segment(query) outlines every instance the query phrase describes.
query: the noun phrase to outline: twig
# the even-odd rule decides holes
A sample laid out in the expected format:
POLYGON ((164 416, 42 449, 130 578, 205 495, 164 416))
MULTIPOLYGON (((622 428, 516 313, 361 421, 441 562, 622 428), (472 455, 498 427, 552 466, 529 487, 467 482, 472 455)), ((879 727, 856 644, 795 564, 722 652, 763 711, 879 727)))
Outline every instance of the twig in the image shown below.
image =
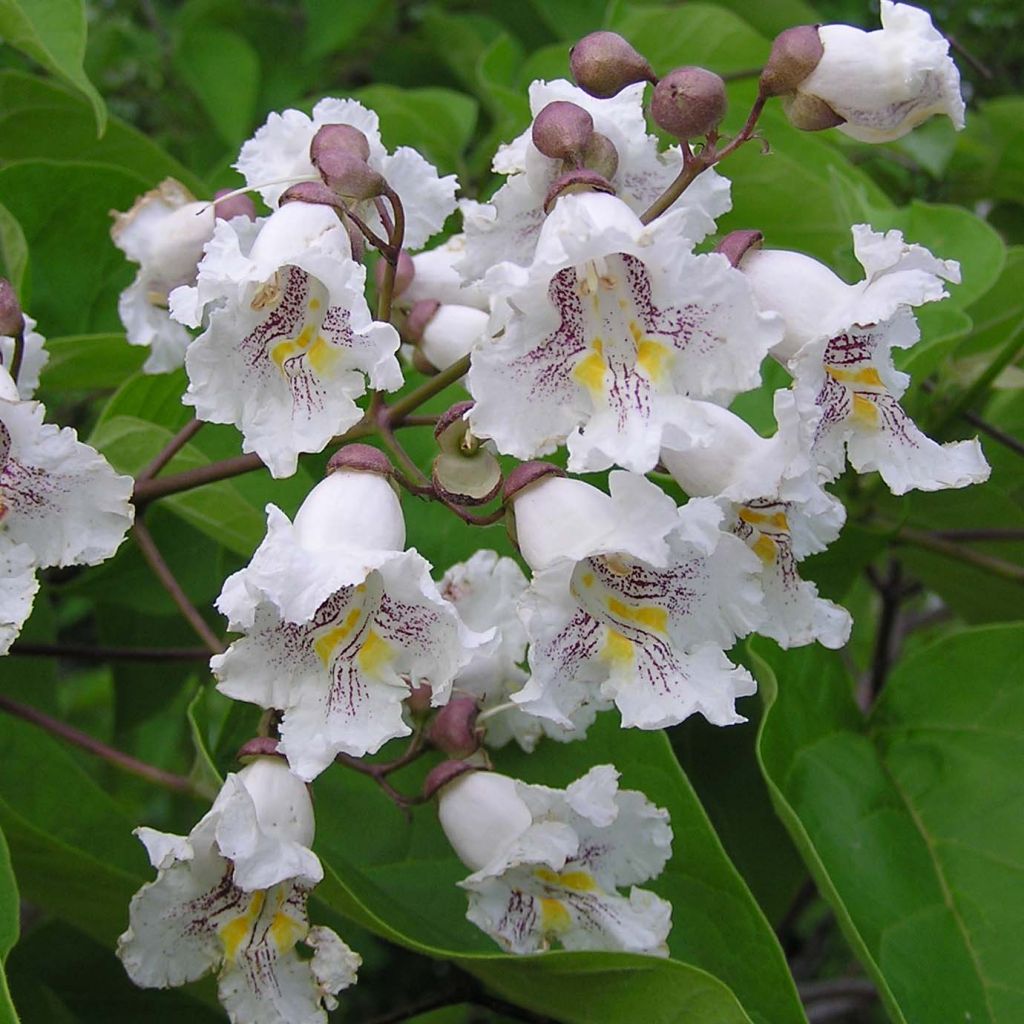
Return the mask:
POLYGON ((392 404, 387 411, 388 422, 393 429, 404 421, 405 416, 412 412, 429 399, 439 393, 466 374, 470 367, 470 356, 466 355, 439 373, 432 377, 392 404))
POLYGON ((903 599, 903 584, 902 567, 898 559, 890 559, 886 578, 881 580, 871 577, 877 588, 881 602, 881 606, 868 690, 865 703, 869 707, 881 691, 888 673, 892 658, 892 643, 894 631, 899 617, 901 603, 903 599))
POLYGON ((164 448, 141 472, 136 478, 136 488, 140 482, 154 478, 199 430, 202 426, 204 421, 197 419, 193 419, 184 426, 167 444, 164 448))
POLYGON ((156 499, 250 472, 266 467, 257 454, 250 453, 229 458, 165 476, 136 482, 132 500, 139 509, 156 499))
POLYGON ((961 414, 962 418, 993 439, 1014 452, 1018 455, 1024 457, 1024 442, 1003 431, 969 410, 965 410, 961 414))
POLYGON ((195 794, 193 784, 188 778, 166 771, 114 748, 75 728, 28 705, 0 696, 0 710, 29 722, 57 737, 103 759, 124 771, 176 792, 195 794))
POLYGON ((14 344, 10 369, 10 375, 15 384, 17 383, 24 355, 24 326, 14 334, 14 344))
POLYGON ((1024 583, 1024 567, 996 558, 970 548, 963 547, 929 533, 907 527, 903 527, 898 530, 894 539, 896 543, 906 543, 952 558, 1016 583, 1024 583))
POLYGON ((157 547, 148 529, 141 518, 136 518, 132 533, 135 541, 148 564, 181 613, 212 654, 222 653, 225 648, 222 642, 214 633, 187 596, 157 547))
POLYGON ((210 653, 205 648, 179 647, 152 648, 146 647, 113 647, 58 643, 33 643, 18 641, 11 648, 9 654, 15 656, 57 657, 73 659, 105 661, 110 660, 124 660, 144 662, 183 661, 207 661, 210 653))
POLYGON ((932 536, 948 540, 987 542, 1005 542, 1024 541, 1024 529, 1004 528, 978 528, 976 529, 959 529, 937 530, 930 531, 932 536))

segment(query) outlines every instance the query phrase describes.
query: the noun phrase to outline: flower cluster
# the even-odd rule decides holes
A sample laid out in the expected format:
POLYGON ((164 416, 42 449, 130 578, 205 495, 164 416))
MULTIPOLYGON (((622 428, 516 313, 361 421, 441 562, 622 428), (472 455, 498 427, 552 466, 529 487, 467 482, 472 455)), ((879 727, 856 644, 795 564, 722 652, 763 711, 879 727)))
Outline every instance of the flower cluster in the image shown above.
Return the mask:
MULTIPOLYGON (((754 678, 728 654, 737 640, 757 631, 784 647, 846 644, 852 619, 800 574, 800 563, 838 539, 847 512, 831 487, 846 467, 879 474, 892 493, 966 486, 989 474, 977 440, 938 445, 914 424, 899 403, 910 382, 892 358, 920 338, 914 310, 959 281, 959 266, 892 232, 855 224, 852 244, 864 278, 850 285, 809 255, 772 249, 755 229, 728 234, 712 252, 706 242, 730 207, 730 183, 713 166, 749 139, 763 103, 778 96, 796 126, 836 127, 867 143, 897 138, 935 112, 963 124, 958 76, 925 13, 883 1, 883 30, 868 34, 843 26, 803 26, 778 36, 748 125, 728 143, 719 136, 726 87, 711 71, 681 67, 660 77, 622 38, 598 32, 573 49, 572 81, 534 82, 531 128, 498 149, 492 169, 505 180, 488 202, 461 200, 462 231, 427 249, 456 206, 456 184, 411 149, 385 150, 375 114, 352 100, 322 99, 311 113, 271 114, 234 165, 271 210, 258 218, 230 197, 205 205, 167 181, 117 220, 114 239, 141 268, 120 304, 130 342, 151 345, 150 373, 184 363, 190 383, 183 399, 203 421, 234 424, 276 478, 294 474, 300 455, 335 447, 327 472, 291 519, 269 504, 266 535, 247 566, 227 579, 216 605, 238 638, 210 662, 221 693, 265 709, 267 756, 233 775, 188 839, 139 830, 159 877, 136 896, 120 954, 140 985, 176 985, 215 968, 232 1021, 318 1022, 359 961, 331 931, 308 927, 305 898, 320 876, 305 785, 340 760, 380 780, 432 746, 450 756, 429 775, 423 797, 436 796, 440 825, 469 874, 469 918, 511 954, 562 947, 666 954, 671 906, 638 884, 657 877, 671 856, 669 816, 638 792, 619 789, 617 768, 601 764, 563 790, 522 783, 491 770, 489 749, 582 740, 598 714, 613 713, 624 729, 661 730, 698 713, 719 727, 744 721, 736 701, 755 692, 754 678), (483 549, 434 580, 430 564, 407 544, 400 488, 441 503, 468 524, 505 520, 522 562, 483 549), (417 400, 459 380, 470 395, 436 419, 437 455, 428 478, 393 434, 417 400), (774 412, 775 431, 764 437, 729 406, 752 391, 774 412), (400 342, 409 363, 434 379, 389 407, 383 395, 403 387, 400 342), (366 249, 378 250, 376 312, 366 302, 366 249), (359 760, 398 738, 412 737, 397 762, 359 760), (771 395, 761 380, 769 356, 792 378, 771 395), (538 459, 566 448, 568 473, 610 473, 589 483, 538 459), (646 128, 648 113, 678 143, 664 148, 646 128), (400 468, 375 447, 347 442, 376 433, 400 468), (498 456, 524 461, 506 473, 498 456), (499 499, 495 513, 472 510, 499 499)), ((25 551, 25 567, 68 557, 25 551)))

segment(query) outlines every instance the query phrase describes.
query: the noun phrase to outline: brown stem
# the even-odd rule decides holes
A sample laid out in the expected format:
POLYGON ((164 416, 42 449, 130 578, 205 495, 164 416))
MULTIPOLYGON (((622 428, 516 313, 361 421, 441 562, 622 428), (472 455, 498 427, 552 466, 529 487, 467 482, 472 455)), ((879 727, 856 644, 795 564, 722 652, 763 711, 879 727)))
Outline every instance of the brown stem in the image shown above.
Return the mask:
POLYGON ((890 559, 887 576, 883 579, 871 577, 877 588, 881 602, 881 608, 872 663, 869 686, 864 702, 868 707, 879 694, 884 684, 892 661, 894 632, 899 616, 901 603, 904 597, 902 567, 898 559, 890 559))
POLYGON ((14 334, 14 345, 10 370, 10 375, 15 384, 17 384, 18 378, 22 363, 24 354, 24 326, 14 334))
POLYGON ((643 213, 639 219, 645 226, 671 207, 699 175, 728 156, 751 138, 759 118, 767 101, 767 97, 759 92, 741 131, 721 150, 717 150, 717 134, 709 134, 708 144, 700 153, 692 154, 685 142, 681 144, 684 157, 684 165, 679 175, 668 187, 643 213))
POLYGON ((427 494, 433 493, 433 489, 429 479, 422 471, 395 436, 393 431, 389 424, 386 408, 380 418, 380 425, 378 429, 378 436, 388 451, 406 472, 412 485, 411 489, 414 493, 427 494))
POLYGON ((157 547, 150 532, 140 517, 136 519, 133 529, 133 536, 144 558, 180 612, 212 654, 222 653, 225 649, 224 645, 205 621, 187 596, 157 547))
POLYGON ((402 419, 401 424, 395 424, 395 426, 414 427, 435 427, 439 418, 439 414, 425 414, 423 415, 412 415, 406 416, 402 419))
POLYGON ((393 427, 398 426, 407 415, 465 375, 470 367, 470 356, 466 355, 439 373, 430 378, 403 397, 395 401, 387 411, 388 422, 393 427))
POLYGON ((1024 457, 1024 442, 1003 431, 969 410, 961 413, 962 418, 993 439, 1018 455, 1024 457))
POLYGON ((141 472, 136 478, 136 487, 141 482, 149 480, 158 475, 161 471, 182 448, 192 439, 202 426, 204 421, 197 419, 193 419, 180 430, 141 472))
POLYGON ((133 498, 135 505, 140 508, 156 499, 250 472, 266 467, 257 454, 251 453, 229 458, 158 478, 136 482, 133 498))
POLYGON ((1015 583, 1024 583, 1024 567, 996 558, 970 548, 964 547, 926 532, 902 526, 898 531, 895 538, 897 543, 902 542, 960 561, 1015 583))
POLYGON ((210 653, 205 648, 177 647, 154 648, 142 647, 113 647, 58 643, 33 643, 17 641, 10 650, 10 656, 21 656, 54 657, 96 661, 119 660, 146 662, 185 661, 207 661, 210 653))
POLYGON ((129 773, 175 792, 194 794, 194 786, 188 778, 168 772, 116 749, 75 728, 28 705, 0 696, 0 710, 29 722, 57 737, 88 752, 129 773))
POLYGON ((930 531, 932 536, 947 540, 970 541, 980 542, 1003 541, 1009 542, 1024 541, 1024 529, 1004 528, 980 528, 976 529, 954 529, 930 531))

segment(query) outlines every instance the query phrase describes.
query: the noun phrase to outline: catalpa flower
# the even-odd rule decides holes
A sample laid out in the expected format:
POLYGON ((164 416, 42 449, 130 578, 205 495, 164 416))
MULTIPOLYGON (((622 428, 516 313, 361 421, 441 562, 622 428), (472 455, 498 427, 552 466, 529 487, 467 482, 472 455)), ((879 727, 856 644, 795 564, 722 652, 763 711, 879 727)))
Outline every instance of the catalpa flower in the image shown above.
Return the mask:
MULTIPOLYGON (((25 313, 24 318, 22 358, 17 381, 17 396, 24 400, 32 399, 39 384, 41 371, 49 360, 49 353, 45 347, 45 339, 36 329, 37 321, 25 313)), ((9 371, 15 353, 15 339, 10 336, 0 335, 0 364, 9 371)))
POLYGON ((309 848, 314 833, 313 807, 305 785, 278 758, 262 757, 227 778, 213 806, 185 838, 142 827, 135 830, 159 875, 131 899, 129 928, 118 941, 118 953, 133 983, 145 988, 164 988, 184 984, 217 970, 219 996, 232 1024, 327 1024, 327 1010, 337 1007, 336 993, 354 983, 361 960, 331 929, 309 925, 306 906, 310 891, 323 877, 320 861, 309 848), (299 957, 300 944, 313 956, 299 957))
MULTIPOLYGON (((470 281, 484 276, 489 268, 505 260, 527 267, 532 261, 545 217, 545 202, 551 185, 563 172, 560 161, 542 155, 532 143, 530 129, 499 149, 493 161, 493 171, 510 176, 488 204, 465 200, 461 203, 466 233, 466 256, 458 268, 470 281)), ((548 82, 534 80, 529 89, 531 111, 534 117, 552 102, 571 102, 591 114, 595 131, 611 143, 617 156, 616 167, 607 177, 621 200, 639 216, 679 174, 683 162, 678 146, 660 153, 658 139, 647 132, 644 108, 644 83, 628 86, 612 98, 594 98, 565 79, 548 82)), ((711 170, 700 175, 678 201, 678 207, 687 211, 691 238, 696 243, 715 230, 715 218, 730 210, 729 181, 711 170)))
POLYGON ((763 438, 735 413, 709 403, 694 403, 693 422, 706 421, 708 429, 702 439, 679 450, 662 449, 662 462, 689 496, 715 496, 727 514, 722 526, 744 541, 760 561, 759 576, 764 595, 764 617, 756 629, 785 647, 802 646, 815 640, 832 649, 846 644, 852 623, 846 610, 818 595, 816 585, 800 578, 798 563, 807 556, 824 550, 838 535, 845 520, 845 507, 820 486, 818 468, 810 453, 818 416, 801 416, 791 391, 776 391, 774 404, 778 430, 772 438, 763 438))
POLYGON ((501 294, 509 310, 495 320, 503 333, 476 351, 467 381, 476 403, 469 416, 475 435, 492 438, 501 452, 525 459, 553 451, 567 438, 571 472, 597 471, 615 465, 646 473, 656 465, 660 448, 677 432, 686 433, 685 405, 679 395, 725 401, 759 383, 762 358, 781 336, 781 324, 774 314, 758 314, 745 279, 719 254, 693 255, 686 210, 671 212, 646 227, 622 201, 604 194, 563 196, 543 226, 532 266, 523 269, 507 262, 494 269, 486 282, 501 294))
POLYGON ((411 732, 402 715, 402 703, 414 685, 430 684, 434 706, 447 702, 454 677, 475 648, 491 638, 468 630, 429 576, 430 565, 414 550, 404 551, 405 530, 400 504, 387 478, 376 473, 340 467, 314 488, 291 523, 277 507, 268 506, 268 533, 248 566, 227 580, 216 606, 229 618, 230 629, 246 634, 210 662, 221 691, 232 698, 282 710, 280 749, 297 775, 309 781, 327 767, 339 752, 360 756, 377 751, 386 741, 411 732))
MULTIPOLYGON (((414 149, 402 146, 390 155, 381 142, 378 115, 352 99, 325 98, 316 104, 311 117, 300 111, 292 109, 270 114, 266 123, 243 146, 235 167, 271 208, 275 208, 288 185, 298 180, 318 180, 319 176, 310 159, 310 144, 320 127, 331 124, 351 125, 365 135, 369 145, 368 165, 384 178, 401 199, 405 217, 404 248, 415 250, 423 246, 429 237, 438 232, 455 208, 456 176, 439 177, 437 170, 414 149)), ((357 204, 356 212, 379 234, 383 229, 373 202, 357 204)))
POLYGON ((219 223, 200 266, 196 286, 176 290, 170 299, 173 316, 194 327, 208 314, 208 327, 187 349, 186 366, 190 383, 183 401, 195 407, 198 419, 236 425, 243 433, 243 450, 256 452, 277 478, 295 473, 299 452, 320 452, 331 438, 355 424, 363 414, 354 401, 370 387, 393 391, 402 385, 402 374, 395 356, 400 339, 391 325, 373 321, 364 297, 365 269, 352 260, 348 235, 331 208, 291 202, 258 224, 239 219, 219 223))
POLYGON ((806 96, 822 101, 843 120, 838 129, 853 138, 873 144, 899 139, 935 114, 948 116, 957 130, 964 128, 964 102, 961 95, 959 72, 949 55, 949 41, 935 28, 928 12, 912 6, 881 0, 881 29, 869 32, 844 24, 820 25, 817 30, 823 51, 817 66, 798 86, 797 97, 806 96))
POLYGON ((893 493, 964 486, 987 479, 989 469, 976 439, 941 445, 926 437, 898 404, 911 378, 893 367, 892 348, 910 348, 921 336, 910 308, 946 297, 943 281, 960 281, 958 263, 936 259, 924 247, 905 243, 900 232, 876 233, 864 224, 853 227, 855 254, 865 270, 865 280, 849 286, 819 262, 798 253, 750 250, 738 264, 752 284, 761 307, 781 312, 786 324, 786 336, 773 354, 789 362, 799 407, 804 415, 818 414, 812 453, 830 479, 842 473, 846 454, 858 473, 877 469, 893 493))
POLYGON ((505 951, 518 954, 539 952, 556 943, 569 950, 612 950, 667 956, 666 940, 671 927, 671 905, 653 893, 635 886, 660 874, 671 855, 672 834, 667 812, 654 806, 641 792, 618 789, 618 773, 612 765, 599 765, 563 790, 519 782, 491 771, 461 774, 440 788, 438 813, 443 830, 461 860, 474 872, 459 885, 469 893, 468 919, 493 938, 505 951), (628 897, 618 890, 631 885, 628 897))
POLYGON ((20 400, 15 385, 7 372, 0 367, 0 603, 0 655, 7 652, 29 614, 38 585, 35 574, 36 568, 100 563, 113 555, 133 522, 134 508, 130 501, 133 488, 133 478, 116 474, 107 461, 94 449, 78 441, 76 431, 43 422, 46 409, 38 402, 20 400))
POLYGON ((748 672, 731 664, 723 651, 758 625, 762 617, 757 558, 740 539, 722 531, 723 512, 712 499, 696 498, 680 510, 658 487, 643 478, 617 471, 610 475, 611 496, 581 481, 547 477, 513 494, 516 537, 535 575, 520 605, 530 642, 531 679, 513 699, 526 711, 570 728, 585 708, 598 710, 613 701, 621 713, 623 726, 655 729, 677 724, 697 711, 717 726, 745 720, 735 710, 735 698, 753 693, 756 687, 748 672), (544 536, 553 521, 579 525, 576 539, 559 553, 544 536))
POLYGON ((189 332, 168 314, 169 296, 176 287, 194 284, 204 245, 213 235, 216 215, 213 204, 199 201, 178 181, 168 177, 160 185, 139 197, 129 212, 114 212, 115 222, 111 231, 112 240, 139 269, 133 282, 119 297, 118 310, 129 344, 150 348, 143 370, 147 373, 158 373, 176 369, 182 365, 186 348, 191 340, 189 332))

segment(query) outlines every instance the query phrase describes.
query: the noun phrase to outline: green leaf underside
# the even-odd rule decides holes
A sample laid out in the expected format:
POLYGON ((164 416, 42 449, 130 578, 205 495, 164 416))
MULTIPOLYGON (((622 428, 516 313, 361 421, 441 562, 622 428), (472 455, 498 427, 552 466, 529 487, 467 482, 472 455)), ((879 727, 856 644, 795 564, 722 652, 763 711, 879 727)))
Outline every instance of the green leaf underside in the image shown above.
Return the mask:
MULTIPOLYGON (((705 1020, 689 1004, 699 996, 700 1013, 735 1014, 728 985, 752 1022, 770 1024, 804 1020, 782 953, 765 918, 726 856, 663 734, 620 729, 615 714, 606 714, 592 728, 585 744, 562 745, 547 741, 531 756, 507 748, 495 753, 496 769, 522 779, 563 787, 596 763, 614 763, 622 773, 622 787, 640 789, 655 803, 670 810, 674 833, 674 855, 662 877, 646 885, 671 901, 676 910, 669 942, 673 961, 625 957, 646 969, 642 984, 692 1015, 654 1017, 658 1020, 705 1020), (713 991, 722 1008, 711 1011, 713 991), (723 983, 717 989, 708 974, 723 983)), ((522 1004, 540 1008, 539 993, 549 977, 548 963, 566 964, 565 971, 587 971, 586 989, 558 1004, 567 1021, 616 1020, 615 1016, 595 1017, 598 1005, 589 986, 599 983, 589 972, 617 971, 623 955, 564 953, 526 958, 503 956, 490 940, 465 920, 466 899, 455 883, 469 873, 452 854, 430 807, 418 809, 410 826, 396 809, 387 806, 371 781, 354 773, 330 772, 316 783, 318 806, 339 808, 339 814, 320 817, 317 846, 329 875, 317 896, 376 933, 422 953, 455 959, 522 1004), (373 820, 376 828, 352 828, 350 823, 373 820)), ((402 773, 397 784, 411 790, 414 783, 402 773)), ((544 998, 556 998, 557 985, 544 998)))
POLYGON ((779 812, 809 864, 851 944, 873 976, 894 1021, 969 1021, 973 1024, 1011 1024, 1024 1018, 1024 949, 1018 939, 1024 907, 1024 792, 1018 766, 1024 762, 1024 692, 1018 668, 1024 659, 1024 630, 1015 625, 969 630, 948 637, 910 657, 893 671, 871 719, 865 723, 856 707, 837 655, 814 649, 780 653, 764 642, 753 645, 767 709, 759 741, 762 765, 779 812))
POLYGON ((18 939, 19 929, 19 899, 18 890, 11 863, 10 855, 2 828, 0 828, 0 1024, 17 1024, 18 1018, 8 989, 4 961, 18 939))

